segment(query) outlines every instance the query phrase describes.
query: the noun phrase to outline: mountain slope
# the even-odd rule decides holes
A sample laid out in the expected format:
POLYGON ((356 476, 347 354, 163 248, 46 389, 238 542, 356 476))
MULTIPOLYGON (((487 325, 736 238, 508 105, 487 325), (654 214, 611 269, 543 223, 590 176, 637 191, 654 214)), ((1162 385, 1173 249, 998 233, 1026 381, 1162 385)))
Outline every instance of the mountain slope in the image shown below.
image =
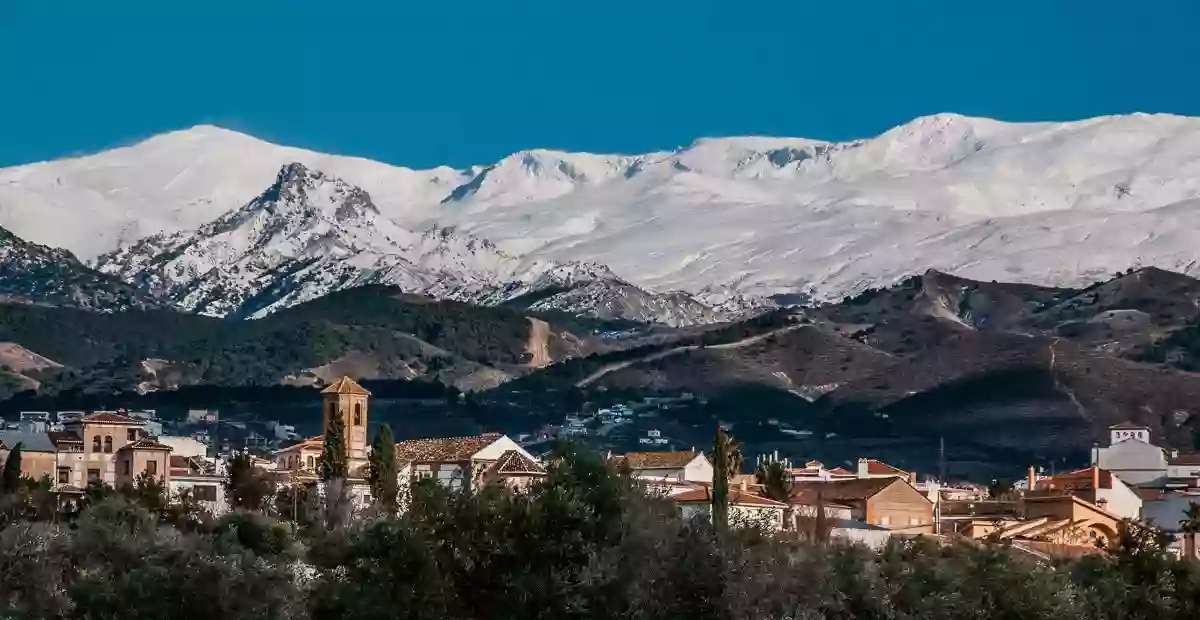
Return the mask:
POLYGON ((841 143, 785 138, 707 138, 677 150, 639 155, 598 155, 526 150, 488 166, 420 171, 280 147, 207 126, 163 135, 137 145, 87 157, 0 170, 0 224, 33 241, 64 247, 90 259, 152 233, 189 231, 253 200, 281 166, 296 160, 368 191, 382 216, 412 230, 454 225, 460 233, 490 239, 508 253, 557 262, 596 261, 645 289, 699 293, 709 286, 756 294, 806 292, 824 301, 887 285, 931 268, 979 280, 1021 281, 1036 285, 1077 287, 1131 267, 1156 266, 1188 274, 1200 272, 1192 239, 1200 226, 1200 119, 1163 115, 1112 116, 1067 123, 1017 124, 946 114, 920 118, 870 139, 841 143))
POLYGON ((139 291, 127 283, 83 265, 69 252, 28 242, 0 227, 0 301, 62 306, 104 311, 161 306, 161 302, 139 291))
POLYGON ((334 293, 254 321, 231 321, 165 310, 133 310, 106 314, 63 308, 0 303, 0 340, 54 361, 31 370, 49 392, 76 389, 99 393, 137 389, 147 390, 168 389, 186 385, 242 386, 314 383, 341 372, 364 378, 433 379, 464 388, 493 386, 512 377, 525 374, 542 364, 607 348, 597 340, 562 328, 558 323, 507 308, 489 308, 407 294, 395 287, 367 286, 334 293))
POLYGON ((1092 442, 1106 439, 1108 425, 1130 420, 1149 425, 1163 444, 1186 451, 1200 445, 1200 376, 1192 372, 1200 359, 1200 280, 1148 267, 1078 290, 972 280, 934 271, 834 304, 770 314, 774 323, 744 324, 703 333, 680 333, 672 340, 565 361, 497 388, 502 402, 518 391, 565 394, 584 389, 576 400, 603 399, 608 391, 698 396, 710 405, 672 416, 671 421, 698 430, 685 441, 700 441, 716 419, 736 426, 754 450, 842 462, 869 453, 885 458, 895 455, 923 471, 935 466, 940 440, 944 439, 952 472, 963 475, 1003 477, 1028 464, 1085 460, 1092 442), (804 431, 802 440, 779 430, 804 431))
POLYGON ((533 294, 540 295, 530 310, 556 310, 604 317, 685 325, 723 318, 707 307, 683 295, 656 295, 626 284, 601 265, 522 260, 497 250, 493 244, 442 228, 419 233, 402 228, 380 214, 370 195, 361 189, 295 162, 281 168, 274 184, 244 206, 192 231, 150 236, 97 259, 97 268, 173 301, 182 308, 207 315, 260 318, 276 311, 335 291, 371 284, 397 285, 406 292, 489 305, 504 303, 533 294))

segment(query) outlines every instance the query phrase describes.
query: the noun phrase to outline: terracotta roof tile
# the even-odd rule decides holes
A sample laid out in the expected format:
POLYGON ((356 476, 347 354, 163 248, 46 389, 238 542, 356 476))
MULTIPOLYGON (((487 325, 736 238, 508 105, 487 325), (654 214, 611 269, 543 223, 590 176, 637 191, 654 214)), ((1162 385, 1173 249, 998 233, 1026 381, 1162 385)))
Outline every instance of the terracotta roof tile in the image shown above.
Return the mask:
POLYGON ((632 470, 655 469, 675 469, 684 467, 698 456, 703 456, 699 453, 687 451, 688 452, 633 452, 620 456, 613 457, 613 463, 618 464, 624 461, 632 470))
POLYGON ((369 396, 371 393, 349 377, 344 376, 320 391, 323 394, 349 394, 369 396))
POLYGON ((516 450, 508 450, 498 459, 494 467, 495 472, 501 474, 530 474, 543 475, 547 472, 541 465, 526 457, 520 452, 516 450))
POLYGON ((468 460, 480 451, 500 439, 503 435, 499 433, 488 433, 475 436, 464 437, 419 439, 400 442, 396 444, 396 451, 398 460, 405 463, 422 462, 459 462, 468 460))
POLYGON ((173 449, 170 447, 148 438, 143 438, 125 445, 120 450, 151 450, 170 451, 173 449))
POLYGON ((831 474, 835 476, 854 476, 855 473, 840 467, 838 467, 827 471, 831 474))
POLYGON ((111 412, 97 412, 83 417, 77 422, 88 423, 121 424, 142 425, 141 421, 111 412))
POLYGON ((847 480, 835 480, 824 482, 803 482, 795 484, 793 488, 793 497, 798 499, 805 503, 815 501, 816 493, 820 491, 823 501, 839 503, 853 501, 864 501, 872 497, 894 484, 908 484, 898 478, 863 478, 847 480))
MULTIPOLYGON (((785 508, 786 504, 732 488, 729 492, 729 505, 740 505, 785 508)), ((681 503, 712 502, 711 488, 705 487, 699 489, 689 490, 670 497, 673 502, 681 503)))
MULTIPOLYGON (((1092 467, 1075 470, 1040 480, 1036 483, 1035 490, 1056 490, 1075 491, 1092 489, 1092 467)), ((1111 489, 1113 485, 1111 472, 1101 469, 1099 473, 1099 485, 1101 489, 1111 489)))
POLYGON ((894 475, 907 477, 909 473, 905 471, 889 465, 880 461, 873 459, 866 459, 867 473, 871 475, 894 475))

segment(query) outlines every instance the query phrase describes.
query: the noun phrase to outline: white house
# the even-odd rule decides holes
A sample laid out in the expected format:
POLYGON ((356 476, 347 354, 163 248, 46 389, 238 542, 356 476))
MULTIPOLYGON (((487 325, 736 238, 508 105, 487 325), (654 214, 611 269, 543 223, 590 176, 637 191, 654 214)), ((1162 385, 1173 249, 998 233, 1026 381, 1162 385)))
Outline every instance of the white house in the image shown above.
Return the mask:
POLYGON ((1035 482, 1035 490, 1039 492, 1065 492, 1095 504, 1106 511, 1121 518, 1138 519, 1141 515, 1143 500, 1133 489, 1112 472, 1096 467, 1089 467, 1054 476, 1035 482))
POLYGON ((1147 426, 1130 423, 1122 423, 1110 427, 1110 446, 1093 448, 1092 461, 1093 466, 1113 473, 1128 485, 1143 485, 1161 482, 1168 474, 1167 452, 1162 448, 1150 443, 1150 430, 1147 426))
POLYGON ((635 478, 654 481, 673 481, 712 484, 714 469, 712 464, 703 453, 687 451, 681 452, 634 452, 619 456, 611 457, 610 461, 616 466, 627 465, 635 478))
MULTIPOLYGON (((730 489, 729 494, 729 518, 731 523, 740 523, 758 525, 772 531, 780 531, 783 527, 786 504, 755 495, 742 489, 730 489)), ((672 496, 671 498, 679 508, 682 517, 687 520, 702 515, 711 519, 712 489, 707 486, 672 496)))
POLYGON ((535 457, 510 438, 497 432, 466 437, 419 439, 396 443, 396 454, 400 464, 399 475, 401 480, 432 478, 450 488, 470 490, 490 481, 500 482, 514 488, 523 488, 544 477, 546 472, 535 457))
POLYGON ((173 454, 169 457, 170 465, 170 476, 168 480, 168 491, 173 499, 178 497, 181 491, 187 491, 204 508, 213 515, 221 515, 229 510, 224 483, 224 477, 217 472, 215 466, 200 456, 191 455, 183 456, 173 454))
POLYGON ((208 446, 202 442, 192 437, 176 436, 158 436, 157 441, 162 444, 172 448, 172 456, 187 457, 206 457, 208 446))

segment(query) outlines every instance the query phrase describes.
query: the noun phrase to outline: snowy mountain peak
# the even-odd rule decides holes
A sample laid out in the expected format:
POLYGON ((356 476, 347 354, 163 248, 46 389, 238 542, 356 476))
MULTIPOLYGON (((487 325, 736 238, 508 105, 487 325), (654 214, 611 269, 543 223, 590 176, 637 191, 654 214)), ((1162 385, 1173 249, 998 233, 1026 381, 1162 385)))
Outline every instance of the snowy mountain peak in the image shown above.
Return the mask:
POLYGON ((626 313, 616 318, 688 322, 713 320, 714 313, 692 299, 683 304, 639 289, 618 279, 607 267, 589 262, 560 263, 525 259, 502 252, 490 241, 458 232, 452 227, 435 227, 421 233, 408 230, 381 216, 365 190, 294 161, 281 168, 273 184, 252 201, 191 232, 152 236, 99 258, 98 268, 171 300, 188 310, 215 316, 257 317, 346 288, 370 284, 395 284, 406 292, 484 304, 497 304, 544 291, 537 300, 545 309, 566 309, 585 313, 614 296, 641 296, 638 304, 606 304, 604 311, 626 313), (588 295, 568 292, 588 284, 588 295))
POLYGON ((442 202, 457 203, 472 201, 507 204, 554 198, 569 193, 581 187, 603 183, 623 175, 636 158, 617 155, 598 155, 586 153, 567 153, 549 150, 527 150, 511 154, 494 164, 481 169, 470 180, 451 191, 442 202))

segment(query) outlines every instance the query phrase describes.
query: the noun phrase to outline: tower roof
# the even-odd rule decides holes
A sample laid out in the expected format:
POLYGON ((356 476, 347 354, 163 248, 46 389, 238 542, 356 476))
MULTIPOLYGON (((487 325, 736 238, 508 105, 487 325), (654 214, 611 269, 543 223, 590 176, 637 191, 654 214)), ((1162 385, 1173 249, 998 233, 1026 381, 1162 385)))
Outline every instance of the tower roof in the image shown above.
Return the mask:
POLYGON ((349 394, 371 396, 370 392, 348 377, 345 376, 332 383, 321 391, 322 394, 349 394))

